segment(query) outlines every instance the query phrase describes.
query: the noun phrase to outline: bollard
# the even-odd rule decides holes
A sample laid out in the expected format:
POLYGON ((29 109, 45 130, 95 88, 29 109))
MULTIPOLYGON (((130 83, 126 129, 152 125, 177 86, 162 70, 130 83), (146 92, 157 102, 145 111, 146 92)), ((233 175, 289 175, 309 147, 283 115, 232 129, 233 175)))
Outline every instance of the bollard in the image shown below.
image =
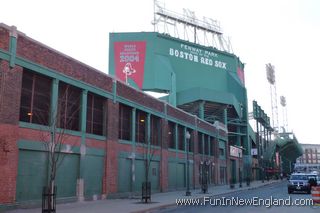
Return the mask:
POLYGON ((312 197, 314 205, 320 205, 320 186, 313 186, 311 190, 312 197))

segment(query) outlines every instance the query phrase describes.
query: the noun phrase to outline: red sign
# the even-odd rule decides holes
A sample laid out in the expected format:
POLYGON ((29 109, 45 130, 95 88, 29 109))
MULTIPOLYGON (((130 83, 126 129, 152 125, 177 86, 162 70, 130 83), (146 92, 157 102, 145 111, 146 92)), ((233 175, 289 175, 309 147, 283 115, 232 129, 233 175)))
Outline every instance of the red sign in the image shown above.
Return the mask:
POLYGON ((279 172, 279 169, 277 168, 266 168, 265 171, 269 173, 275 173, 279 172))
POLYGON ((245 85, 244 70, 239 67, 237 69, 237 73, 239 78, 243 85, 245 85))
POLYGON ((133 81, 138 88, 142 89, 144 77, 144 67, 146 47, 146 41, 127 41, 125 42, 114 42, 114 50, 115 70, 115 74, 117 78, 129 84, 133 81))

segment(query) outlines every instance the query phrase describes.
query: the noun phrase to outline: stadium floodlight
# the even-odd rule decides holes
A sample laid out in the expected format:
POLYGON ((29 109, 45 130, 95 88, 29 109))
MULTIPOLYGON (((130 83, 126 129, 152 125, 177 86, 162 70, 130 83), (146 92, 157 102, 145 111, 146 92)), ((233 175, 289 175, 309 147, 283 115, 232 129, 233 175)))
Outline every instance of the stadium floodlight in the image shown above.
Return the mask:
POLYGON ((267 64, 266 65, 267 79, 270 84, 274 85, 275 83, 275 72, 273 64, 272 66, 271 63, 269 63, 267 64))
POLYGON ((286 98, 284 96, 280 96, 280 103, 284 108, 286 105, 286 98))

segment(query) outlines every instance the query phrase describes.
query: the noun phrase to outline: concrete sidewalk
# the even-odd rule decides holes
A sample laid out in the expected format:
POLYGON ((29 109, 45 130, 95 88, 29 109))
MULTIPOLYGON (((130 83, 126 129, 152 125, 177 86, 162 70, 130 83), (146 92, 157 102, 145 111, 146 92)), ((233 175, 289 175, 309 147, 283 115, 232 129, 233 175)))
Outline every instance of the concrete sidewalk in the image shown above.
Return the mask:
MULTIPOLYGON (((239 188, 239 184, 236 184, 234 189, 230 189, 229 185, 218 186, 214 186, 210 187, 207 194, 200 193, 200 189, 191 190, 192 196, 185 196, 185 191, 178 191, 152 194, 152 199, 150 203, 146 204, 142 203, 140 199, 110 199, 94 201, 74 202, 75 203, 57 204, 57 213, 85 213, 89 212, 100 213, 119 213, 132 212, 136 213, 149 212, 156 209, 163 208, 176 205, 175 201, 179 198, 202 198, 205 196, 222 196, 237 191, 254 189, 262 186, 281 182, 278 180, 270 180, 263 183, 261 181, 257 181, 251 182, 249 187, 244 183, 242 188, 239 188)), ((41 212, 41 208, 37 208, 35 209, 17 209, 9 211, 7 212, 11 213, 26 213, 41 212)))

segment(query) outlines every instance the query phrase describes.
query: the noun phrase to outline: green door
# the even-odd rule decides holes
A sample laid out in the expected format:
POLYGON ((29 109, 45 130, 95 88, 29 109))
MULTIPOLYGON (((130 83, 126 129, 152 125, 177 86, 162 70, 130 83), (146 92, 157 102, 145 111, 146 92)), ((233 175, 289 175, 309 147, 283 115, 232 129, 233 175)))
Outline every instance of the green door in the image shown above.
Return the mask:
MULTIPOLYGON (((18 201, 36 200, 40 200, 42 195, 42 189, 47 183, 48 174, 47 153, 42 151, 26 150, 19 150, 19 159, 16 196, 18 201)), ((79 155, 73 154, 60 154, 59 158, 63 160, 59 164, 57 169, 56 180, 55 184, 57 187, 57 197, 72 197, 76 196, 76 185, 78 177, 79 172, 79 155)))
POLYGON ((45 186, 47 182, 48 169, 47 168, 47 156, 45 152, 25 150, 19 150, 18 169, 17 183, 16 192, 16 198, 18 202, 22 201, 33 200, 41 200, 43 186, 45 186))
POLYGON ((231 160, 231 179, 234 184, 236 181, 237 174, 236 173, 237 169, 236 171, 236 161, 235 160, 231 160))
POLYGON ((168 165, 168 171, 169 189, 171 190, 175 190, 176 188, 176 179, 177 175, 176 168, 176 163, 174 162, 169 162, 168 165))
POLYGON ((62 160, 59 167, 57 169, 56 179, 57 193, 57 197, 74 197, 76 196, 76 192, 77 180, 79 176, 79 155, 75 154, 65 154, 63 153, 59 155, 62 160))
POLYGON ((85 166, 85 196, 88 197, 95 195, 99 195, 102 194, 102 183, 104 167, 104 159, 102 156, 98 156, 88 155, 85 158, 86 165, 85 166))
POLYGON ((181 189, 185 187, 186 186, 185 182, 186 184, 186 180, 185 173, 186 175, 185 168, 185 164, 183 163, 178 163, 177 166, 177 170, 176 181, 177 185, 176 183, 178 189, 181 189))
POLYGON ((145 160, 137 160, 139 159, 135 160, 135 178, 134 191, 138 191, 141 192, 142 187, 142 183, 146 181, 145 172, 146 168, 145 167, 145 160))
POLYGON ((131 181, 131 160, 124 158, 119 158, 118 165, 119 165, 118 170, 118 191, 121 192, 128 192, 130 191, 131 181))
POLYGON ((159 191, 159 184, 160 180, 159 175, 159 162, 157 161, 152 161, 151 164, 150 168, 149 175, 151 182, 151 187, 152 191, 159 191))

